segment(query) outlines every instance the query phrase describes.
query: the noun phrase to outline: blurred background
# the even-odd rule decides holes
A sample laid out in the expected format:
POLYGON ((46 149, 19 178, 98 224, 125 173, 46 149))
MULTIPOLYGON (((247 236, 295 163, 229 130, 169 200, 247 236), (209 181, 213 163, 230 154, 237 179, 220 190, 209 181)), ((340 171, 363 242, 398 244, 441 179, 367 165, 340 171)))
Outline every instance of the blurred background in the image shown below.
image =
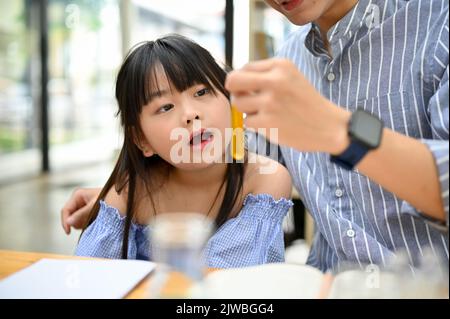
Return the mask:
MULTIPOLYGON (((249 61, 273 56, 280 44, 294 29, 280 14, 268 8, 262 0, 28 0, 0 0, 0 109, 0 249, 7 249, 72 254, 79 236, 79 231, 66 236, 60 225, 60 210, 75 187, 102 186, 109 175, 121 141, 121 134, 115 114, 114 86, 116 73, 125 54, 135 44, 144 40, 151 40, 169 33, 178 33, 191 38, 208 49, 220 63, 238 68, 249 61)), ((311 229, 307 227, 301 202, 297 200, 295 210, 286 221, 287 243, 308 238, 311 229)))

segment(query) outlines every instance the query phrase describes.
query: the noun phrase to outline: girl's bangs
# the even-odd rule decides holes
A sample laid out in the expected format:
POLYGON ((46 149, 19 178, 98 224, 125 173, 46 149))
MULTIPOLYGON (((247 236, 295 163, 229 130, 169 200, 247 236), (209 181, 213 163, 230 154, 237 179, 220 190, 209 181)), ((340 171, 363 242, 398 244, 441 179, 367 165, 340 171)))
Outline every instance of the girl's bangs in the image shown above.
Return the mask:
POLYGON ((225 73, 215 62, 211 56, 207 52, 191 46, 182 47, 182 42, 177 46, 171 43, 170 44, 156 41, 150 54, 150 64, 147 72, 144 96, 147 103, 153 95, 161 96, 161 90, 158 78, 159 72, 163 71, 171 86, 181 93, 195 85, 203 84, 216 95, 218 90, 227 95, 222 83, 224 82, 225 77, 225 73))

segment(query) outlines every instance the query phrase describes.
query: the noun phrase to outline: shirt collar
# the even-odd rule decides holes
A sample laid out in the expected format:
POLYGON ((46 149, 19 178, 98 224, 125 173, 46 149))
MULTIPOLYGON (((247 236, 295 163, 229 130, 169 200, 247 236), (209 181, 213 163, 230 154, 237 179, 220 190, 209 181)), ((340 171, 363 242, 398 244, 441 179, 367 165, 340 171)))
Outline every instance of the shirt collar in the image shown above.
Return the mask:
MULTIPOLYGON (((374 26, 373 21, 369 15, 373 15, 378 14, 378 22, 381 15, 381 6, 377 5, 375 0, 359 0, 355 7, 350 11, 328 31, 327 36, 333 56, 337 56, 341 50, 341 45, 343 49, 355 34, 357 32, 362 28, 368 29, 374 26)), ((317 56, 328 55, 323 43, 319 27, 315 23, 311 23, 311 28, 305 40, 305 45, 313 55, 317 56)))

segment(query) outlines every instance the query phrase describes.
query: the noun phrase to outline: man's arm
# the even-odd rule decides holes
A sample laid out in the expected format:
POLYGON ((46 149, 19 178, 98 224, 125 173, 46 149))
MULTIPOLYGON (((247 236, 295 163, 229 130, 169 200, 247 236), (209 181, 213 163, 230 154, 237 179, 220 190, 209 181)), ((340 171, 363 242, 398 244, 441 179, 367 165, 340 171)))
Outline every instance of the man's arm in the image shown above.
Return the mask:
MULTIPOLYGON (((251 63, 241 70, 232 72, 227 76, 226 88, 233 94, 234 104, 243 112, 248 114, 244 122, 248 127, 269 129, 275 127, 279 128, 279 144, 287 145, 301 151, 324 152, 336 155, 340 154, 349 144, 347 133, 347 127, 351 114, 347 111, 321 96, 289 60, 272 59, 251 63)), ((446 125, 442 128, 447 131, 446 140, 440 141, 444 156, 435 157, 436 152, 432 153, 425 143, 389 130, 385 128, 381 145, 377 150, 369 153, 359 164, 358 169, 365 175, 399 197, 411 204, 419 211, 433 218, 443 221, 448 220, 448 108, 449 101, 448 88, 448 72, 441 84, 441 89, 436 94, 435 103, 439 103, 443 114, 447 114, 446 125)))
POLYGON ((436 159, 428 147, 420 141, 395 132, 388 129, 384 129, 382 142, 380 147, 376 150, 372 151, 361 161, 357 167, 360 172, 382 186, 387 190, 395 194, 400 198, 404 199, 418 210, 435 219, 442 221, 448 221, 448 141, 442 141, 442 149, 446 150, 447 154, 447 158, 436 159), (447 172, 439 172, 438 169, 445 161, 447 164, 447 172), (447 185, 445 189, 441 188, 440 178, 447 178, 447 185), (444 210, 444 201, 447 201, 447 208, 444 210))

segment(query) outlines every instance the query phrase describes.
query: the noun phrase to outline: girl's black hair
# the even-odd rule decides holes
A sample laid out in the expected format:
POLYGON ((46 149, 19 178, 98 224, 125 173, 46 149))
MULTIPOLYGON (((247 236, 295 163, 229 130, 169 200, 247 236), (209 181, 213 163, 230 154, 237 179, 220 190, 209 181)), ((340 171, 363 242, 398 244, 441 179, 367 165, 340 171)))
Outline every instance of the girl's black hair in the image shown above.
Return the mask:
MULTIPOLYGON (((184 37, 177 35, 169 35, 154 41, 143 42, 135 46, 127 56, 120 69, 117 77, 115 93, 119 108, 117 114, 120 118, 124 133, 123 145, 112 173, 99 195, 90 214, 84 230, 95 220, 100 208, 100 200, 104 199, 110 189, 114 186, 117 193, 125 192, 127 196, 126 214, 122 248, 122 258, 126 259, 128 255, 128 237, 131 224, 138 201, 135 195, 136 190, 143 187, 153 206, 155 212, 155 207, 151 192, 155 187, 151 177, 157 172, 170 172, 171 165, 156 155, 149 158, 144 157, 141 150, 137 147, 135 142, 144 135, 139 124, 139 119, 143 106, 148 103, 152 92, 159 92, 159 87, 156 79, 157 68, 161 66, 172 85, 180 92, 198 84, 203 84, 217 95, 217 89, 229 99, 229 94, 224 87, 226 73, 215 61, 209 52, 194 42, 184 37)), ((216 227, 220 227, 230 216, 238 199, 242 194, 245 165, 246 159, 244 163, 234 162, 228 164, 225 177, 216 197, 216 200, 224 186, 226 187, 223 200, 215 221, 216 227)))

